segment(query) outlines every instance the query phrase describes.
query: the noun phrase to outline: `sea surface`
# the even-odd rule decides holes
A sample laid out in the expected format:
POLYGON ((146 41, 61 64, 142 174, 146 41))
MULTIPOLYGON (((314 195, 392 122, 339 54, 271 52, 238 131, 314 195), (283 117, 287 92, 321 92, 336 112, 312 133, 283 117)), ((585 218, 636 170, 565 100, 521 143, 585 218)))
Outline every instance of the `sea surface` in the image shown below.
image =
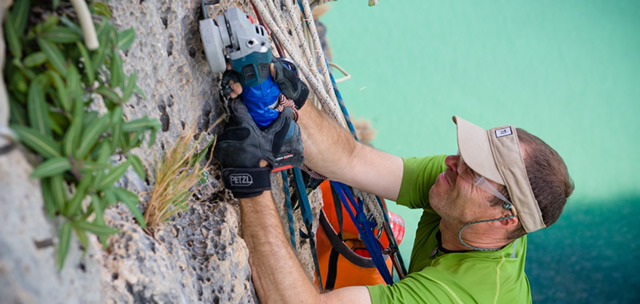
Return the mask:
MULTIPOLYGON (((381 0, 375 7, 368 7, 366 0, 333 2, 332 8, 321 20, 328 28, 327 34, 332 50, 332 61, 345 68, 352 78, 338 85, 352 117, 369 120, 377 131, 373 145, 378 149, 404 157, 457 153, 457 144, 451 116, 456 115, 486 128, 509 124, 523 128, 540 137, 556 149, 566 161, 576 189, 557 225, 530 235, 526 269, 530 281, 534 303, 640 303, 640 62, 640 1, 401 1, 381 0)), ((409 226, 401 250, 407 265, 420 212, 393 205, 392 210, 402 215, 409 226)))

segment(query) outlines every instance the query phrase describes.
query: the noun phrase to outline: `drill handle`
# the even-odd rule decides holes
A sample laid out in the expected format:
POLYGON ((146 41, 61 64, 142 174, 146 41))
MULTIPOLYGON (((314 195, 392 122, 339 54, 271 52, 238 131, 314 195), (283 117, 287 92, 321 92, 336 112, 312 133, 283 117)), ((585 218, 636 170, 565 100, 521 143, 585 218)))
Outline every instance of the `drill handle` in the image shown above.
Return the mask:
POLYGON ((230 61, 232 69, 240 74, 240 81, 243 87, 252 87, 259 85, 270 77, 270 70, 269 66, 272 60, 271 52, 262 53, 254 52, 247 56, 230 61))

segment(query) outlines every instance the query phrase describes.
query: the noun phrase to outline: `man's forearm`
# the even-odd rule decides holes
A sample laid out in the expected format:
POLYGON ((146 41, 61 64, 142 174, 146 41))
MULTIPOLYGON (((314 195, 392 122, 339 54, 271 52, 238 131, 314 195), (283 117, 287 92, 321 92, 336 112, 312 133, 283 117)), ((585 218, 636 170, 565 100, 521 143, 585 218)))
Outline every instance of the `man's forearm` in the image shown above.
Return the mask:
POLYGON ((243 238, 249 248, 249 259, 252 271, 253 282, 259 298, 262 303, 333 303, 371 304, 368 289, 362 286, 342 288, 331 292, 320 294, 313 282, 309 280, 285 236, 281 222, 270 191, 266 191, 257 197, 240 199, 243 238))
POLYGON ((342 173, 340 169, 343 162, 349 162, 349 158, 354 154, 357 148, 357 143, 349 132, 343 128, 313 105, 310 103, 300 110, 298 123, 301 127, 305 152, 305 164, 310 168, 330 178, 334 179, 342 173), (330 149, 334 153, 327 153, 330 149))
POLYGON ((273 202, 270 191, 266 191, 257 197, 240 199, 243 237, 249 249, 253 281, 258 295, 262 303, 319 303, 319 292, 308 278, 298 261, 285 236, 278 212, 273 202))
POLYGON ((299 111, 300 117, 298 121, 301 128, 305 154, 305 164, 310 168, 333 180, 340 181, 362 190, 377 194, 390 199, 396 199, 399 191, 402 177, 403 167, 402 160, 398 157, 382 152, 356 142, 351 134, 310 103, 299 111))

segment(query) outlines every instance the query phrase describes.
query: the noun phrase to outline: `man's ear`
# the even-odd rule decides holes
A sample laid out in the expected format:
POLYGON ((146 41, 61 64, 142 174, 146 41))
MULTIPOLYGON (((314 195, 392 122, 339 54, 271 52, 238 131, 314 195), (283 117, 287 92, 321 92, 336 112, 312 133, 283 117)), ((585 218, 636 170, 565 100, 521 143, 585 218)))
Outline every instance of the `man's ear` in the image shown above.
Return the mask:
MULTIPOLYGON (((489 222, 492 224, 496 226, 496 228, 509 229, 515 228, 518 225, 519 221, 517 217, 511 217, 513 218, 503 219, 504 220, 489 222)), ((503 210, 501 213, 500 217, 508 217, 513 215, 512 211, 507 210, 503 210)))

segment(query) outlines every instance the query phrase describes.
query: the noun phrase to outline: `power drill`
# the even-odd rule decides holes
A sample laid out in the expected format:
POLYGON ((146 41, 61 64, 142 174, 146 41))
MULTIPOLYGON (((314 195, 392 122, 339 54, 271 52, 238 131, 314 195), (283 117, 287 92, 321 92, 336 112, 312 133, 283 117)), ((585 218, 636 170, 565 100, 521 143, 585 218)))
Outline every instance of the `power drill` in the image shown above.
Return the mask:
POLYGON ((271 77, 269 65, 272 61, 272 55, 269 38, 266 30, 262 25, 253 24, 249 16, 236 7, 225 10, 224 14, 218 16, 215 21, 211 18, 207 18, 200 21, 200 32, 204 47, 206 56, 212 71, 217 73, 226 71, 226 60, 228 59, 232 69, 239 74, 240 82, 243 88, 242 98, 256 124, 261 127, 266 127, 278 117, 279 112, 274 109, 277 105, 279 96, 281 92, 278 86, 271 77))

